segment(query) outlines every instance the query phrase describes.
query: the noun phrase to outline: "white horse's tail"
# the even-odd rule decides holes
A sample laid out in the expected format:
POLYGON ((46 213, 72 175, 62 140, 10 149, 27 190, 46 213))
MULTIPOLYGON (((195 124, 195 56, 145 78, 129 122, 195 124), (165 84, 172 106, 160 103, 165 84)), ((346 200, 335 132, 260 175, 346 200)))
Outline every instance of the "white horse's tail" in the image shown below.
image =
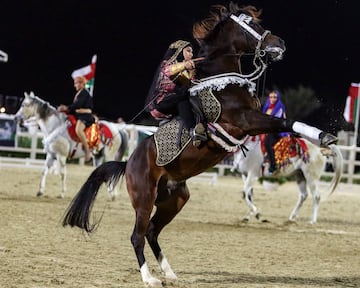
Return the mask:
POLYGON ((331 149, 325 149, 321 151, 324 156, 332 157, 333 162, 334 176, 333 176, 329 186, 328 193, 326 196, 326 198, 322 198, 322 202, 328 199, 332 194, 335 190, 341 178, 343 169, 343 158, 340 149, 335 145, 330 145, 329 148, 331 149))

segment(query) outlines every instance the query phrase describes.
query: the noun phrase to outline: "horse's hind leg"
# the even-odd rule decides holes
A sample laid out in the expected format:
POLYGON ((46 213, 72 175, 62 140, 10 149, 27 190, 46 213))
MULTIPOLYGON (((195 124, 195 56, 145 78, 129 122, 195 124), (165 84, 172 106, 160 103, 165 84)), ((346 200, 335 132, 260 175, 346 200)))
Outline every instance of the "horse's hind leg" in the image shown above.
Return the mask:
POLYGON ((295 221, 296 218, 299 212, 299 211, 307 197, 308 196, 306 184, 306 180, 304 176, 302 171, 298 170, 295 175, 296 176, 296 180, 298 187, 299 193, 298 200, 293 210, 290 215, 289 220, 291 221, 295 221))
POLYGON ((66 172, 67 174, 66 165, 66 158, 67 157, 58 155, 57 157, 60 159, 58 159, 58 163, 60 166, 60 173, 62 188, 60 195, 59 194, 58 198, 64 198, 66 191, 66 172))
MULTIPOLYGON (((145 237, 146 233, 147 233, 150 221, 151 213, 155 203, 156 193, 156 182, 152 181, 148 182, 144 181, 139 181, 139 177, 144 177, 144 175, 130 175, 130 173, 126 175, 126 180, 128 193, 132 203, 132 205, 136 213, 136 219, 134 228, 131 236, 131 240, 138 262, 143 283, 150 287, 162 287, 162 284, 160 280, 152 276, 149 269, 144 255, 145 237)), ((133 171, 137 170, 142 171, 137 165, 131 166, 130 170, 133 171)), ((128 162, 128 166, 130 162, 128 162)))
POLYGON ((163 252, 162 252, 158 242, 158 236, 163 228, 172 221, 172 220, 180 211, 189 199, 190 195, 185 181, 181 182, 175 182, 169 181, 167 185, 164 183, 160 183, 158 187, 158 196, 156 204, 157 208, 155 213, 151 219, 148 231, 146 235, 149 244, 159 264, 161 270, 165 275, 166 281, 171 283, 177 281, 177 277, 171 268, 163 252))
POLYGON ((312 195, 313 205, 312 218, 311 216, 310 224, 315 224, 317 221, 318 213, 320 202, 320 192, 314 179, 319 179, 320 177, 312 179, 311 177, 307 177, 306 181, 310 191, 311 195, 312 195))

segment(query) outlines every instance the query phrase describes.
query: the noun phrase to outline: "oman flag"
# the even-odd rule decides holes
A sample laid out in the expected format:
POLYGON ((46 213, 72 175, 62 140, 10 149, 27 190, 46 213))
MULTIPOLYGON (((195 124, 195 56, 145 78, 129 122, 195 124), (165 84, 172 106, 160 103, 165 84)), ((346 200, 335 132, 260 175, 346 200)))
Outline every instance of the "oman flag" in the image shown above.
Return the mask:
POLYGON ((95 71, 96 67, 97 55, 95 55, 92 57, 91 64, 73 71, 71 75, 74 80, 77 77, 85 77, 87 81, 86 86, 86 87, 89 91, 90 95, 93 96, 94 83, 95 79, 95 71))
POLYGON ((359 92, 360 83, 351 83, 346 101, 346 103, 344 111, 344 117, 347 122, 354 123, 358 116, 357 113, 360 113, 357 110, 359 98, 359 92))

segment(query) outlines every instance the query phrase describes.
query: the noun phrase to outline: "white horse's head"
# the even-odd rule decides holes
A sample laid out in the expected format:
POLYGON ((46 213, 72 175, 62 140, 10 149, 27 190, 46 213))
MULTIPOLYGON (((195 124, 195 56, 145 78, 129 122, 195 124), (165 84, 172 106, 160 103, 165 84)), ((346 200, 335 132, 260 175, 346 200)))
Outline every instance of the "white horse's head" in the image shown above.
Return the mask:
POLYGON ((20 108, 17 112, 15 116, 15 119, 17 122, 24 121, 36 116, 37 106, 35 102, 33 101, 37 98, 32 90, 30 93, 24 92, 24 96, 25 96, 21 104, 20 108))

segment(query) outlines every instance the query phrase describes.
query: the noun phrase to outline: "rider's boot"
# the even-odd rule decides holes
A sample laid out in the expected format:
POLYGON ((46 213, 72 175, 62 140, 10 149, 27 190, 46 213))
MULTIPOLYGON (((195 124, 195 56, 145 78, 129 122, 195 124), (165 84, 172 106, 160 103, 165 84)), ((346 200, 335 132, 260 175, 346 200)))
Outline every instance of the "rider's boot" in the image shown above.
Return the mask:
POLYGON ((207 140, 208 139, 206 131, 206 123, 204 115, 201 109, 201 105, 198 97, 196 96, 189 96, 189 100, 193 110, 194 114, 195 114, 196 124, 194 128, 190 130, 190 135, 194 146, 197 147, 203 142, 207 140))

